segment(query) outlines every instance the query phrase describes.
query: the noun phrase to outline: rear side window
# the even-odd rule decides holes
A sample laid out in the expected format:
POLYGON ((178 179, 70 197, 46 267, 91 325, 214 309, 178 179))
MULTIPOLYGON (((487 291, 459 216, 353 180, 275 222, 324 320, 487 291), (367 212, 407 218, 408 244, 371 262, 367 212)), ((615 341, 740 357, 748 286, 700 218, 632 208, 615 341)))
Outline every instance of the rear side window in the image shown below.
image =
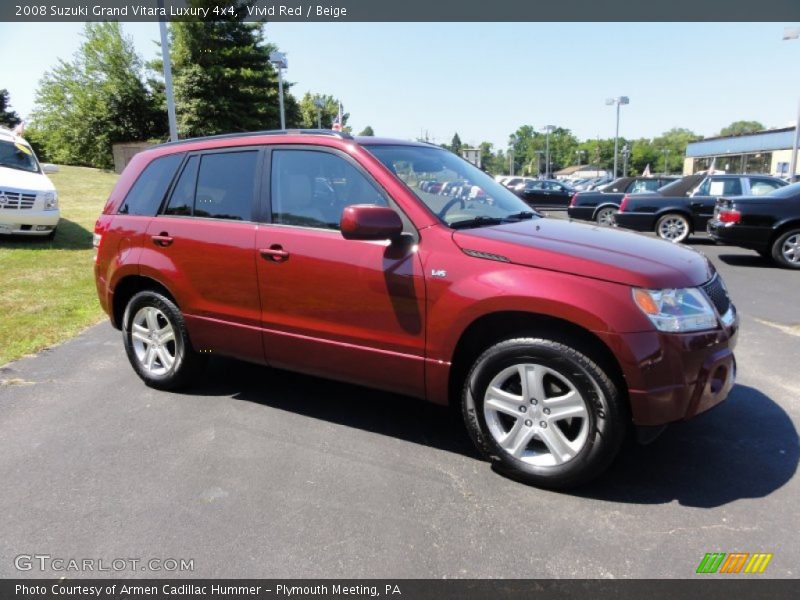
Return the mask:
POLYGON ((194 210, 194 216, 199 217, 239 220, 251 220, 255 185, 258 151, 242 151, 244 152, 208 154, 202 156, 197 181, 194 210))
POLYGON ((765 195, 783 186, 783 183, 773 180, 761 178, 750 178, 751 195, 765 195))
POLYGON ((148 216, 153 216, 157 213, 169 185, 182 159, 183 154, 173 154, 157 158, 150 162, 140 175, 128 193, 117 213, 121 214, 148 216))
POLYGON ((258 159, 258 152, 254 150, 206 154, 189 158, 176 184, 164 213, 168 215, 251 221, 258 159))

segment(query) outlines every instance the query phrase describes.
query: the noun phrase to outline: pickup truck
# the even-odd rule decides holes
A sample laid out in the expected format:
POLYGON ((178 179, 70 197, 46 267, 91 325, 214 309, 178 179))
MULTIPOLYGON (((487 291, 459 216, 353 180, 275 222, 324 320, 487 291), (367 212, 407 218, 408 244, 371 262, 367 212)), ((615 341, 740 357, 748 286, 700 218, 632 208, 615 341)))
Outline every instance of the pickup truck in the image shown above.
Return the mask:
POLYGON ((719 174, 697 173, 663 187, 657 194, 625 194, 613 221, 617 226, 638 231, 654 231, 660 238, 676 243, 684 242, 695 232, 705 232, 708 221, 712 218, 718 197, 761 196, 788 184, 784 180, 767 175, 755 174, 719 174))
POLYGON ((614 221, 614 216, 618 209, 622 199, 626 193, 633 193, 654 192, 660 188, 674 181, 679 178, 666 176, 656 177, 625 177, 619 178, 599 190, 591 191, 581 191, 573 196, 568 207, 568 214, 571 219, 594 221, 601 225, 612 225, 614 221))

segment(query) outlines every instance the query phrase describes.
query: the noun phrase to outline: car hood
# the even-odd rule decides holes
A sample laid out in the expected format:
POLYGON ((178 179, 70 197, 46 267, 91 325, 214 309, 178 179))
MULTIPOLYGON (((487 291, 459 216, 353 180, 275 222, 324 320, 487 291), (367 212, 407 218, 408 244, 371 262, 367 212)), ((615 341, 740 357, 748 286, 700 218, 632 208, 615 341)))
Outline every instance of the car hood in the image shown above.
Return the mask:
POLYGON ((504 256, 512 263, 568 273, 633 286, 653 289, 697 286, 709 280, 713 274, 713 268, 705 256, 687 247, 629 232, 603 227, 579 224, 552 218, 541 218, 528 221, 457 231, 453 235, 454 242, 463 250, 471 250, 504 256))
POLYGON ((0 166, 0 189, 10 189, 26 190, 38 192, 43 191, 52 191, 55 189, 52 183, 48 177, 41 173, 36 173, 0 166))

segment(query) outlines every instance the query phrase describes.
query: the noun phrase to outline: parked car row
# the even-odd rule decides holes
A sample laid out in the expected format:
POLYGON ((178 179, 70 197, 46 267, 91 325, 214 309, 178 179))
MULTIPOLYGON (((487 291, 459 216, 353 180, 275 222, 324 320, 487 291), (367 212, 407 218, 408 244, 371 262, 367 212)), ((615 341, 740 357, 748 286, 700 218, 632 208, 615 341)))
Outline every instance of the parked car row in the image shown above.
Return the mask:
POLYGON ((773 176, 758 174, 711 174, 703 172, 681 178, 663 177, 639 177, 619 179, 596 193, 577 192, 571 199, 568 212, 571 219, 593 221, 601 225, 610 225, 642 232, 652 231, 662 239, 677 243, 684 242, 693 234, 707 231, 716 242, 749 248, 785 267, 800 268, 800 184, 789 185, 787 181, 773 176))

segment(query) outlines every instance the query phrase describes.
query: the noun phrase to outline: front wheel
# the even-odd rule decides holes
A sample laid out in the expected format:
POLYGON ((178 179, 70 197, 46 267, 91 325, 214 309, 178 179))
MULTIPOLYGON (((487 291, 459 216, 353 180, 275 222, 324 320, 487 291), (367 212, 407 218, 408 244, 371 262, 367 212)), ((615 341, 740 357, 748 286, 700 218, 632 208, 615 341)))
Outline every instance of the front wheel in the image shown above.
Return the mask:
POLYGON ((180 309, 167 296, 151 291, 143 291, 133 296, 126 307, 123 319, 123 336, 126 352, 133 369, 147 385, 161 390, 172 390, 186 385, 199 374, 204 358, 193 350, 180 309))
POLYGON ((617 209, 613 207, 605 207, 598 210, 598 211, 595 217, 597 224, 603 226, 614 226, 614 217, 617 211, 617 209))
POLYGON ((462 395, 462 410, 469 434, 479 450, 489 458, 497 470, 523 482, 546 488, 565 488, 583 483, 601 474, 615 457, 625 436, 626 427, 619 392, 610 378, 592 359, 575 349, 553 340, 534 338, 521 338, 504 341, 491 347, 478 358, 467 378, 462 395))
POLYGON ((680 214, 673 213, 662 216, 658 221, 655 230, 658 236, 662 239, 675 243, 682 243, 688 238, 691 232, 691 227, 687 218, 680 214))
POLYGON ((789 268, 796 269, 800 269, 800 229, 791 229, 777 238, 772 247, 772 258, 780 265, 789 268))

